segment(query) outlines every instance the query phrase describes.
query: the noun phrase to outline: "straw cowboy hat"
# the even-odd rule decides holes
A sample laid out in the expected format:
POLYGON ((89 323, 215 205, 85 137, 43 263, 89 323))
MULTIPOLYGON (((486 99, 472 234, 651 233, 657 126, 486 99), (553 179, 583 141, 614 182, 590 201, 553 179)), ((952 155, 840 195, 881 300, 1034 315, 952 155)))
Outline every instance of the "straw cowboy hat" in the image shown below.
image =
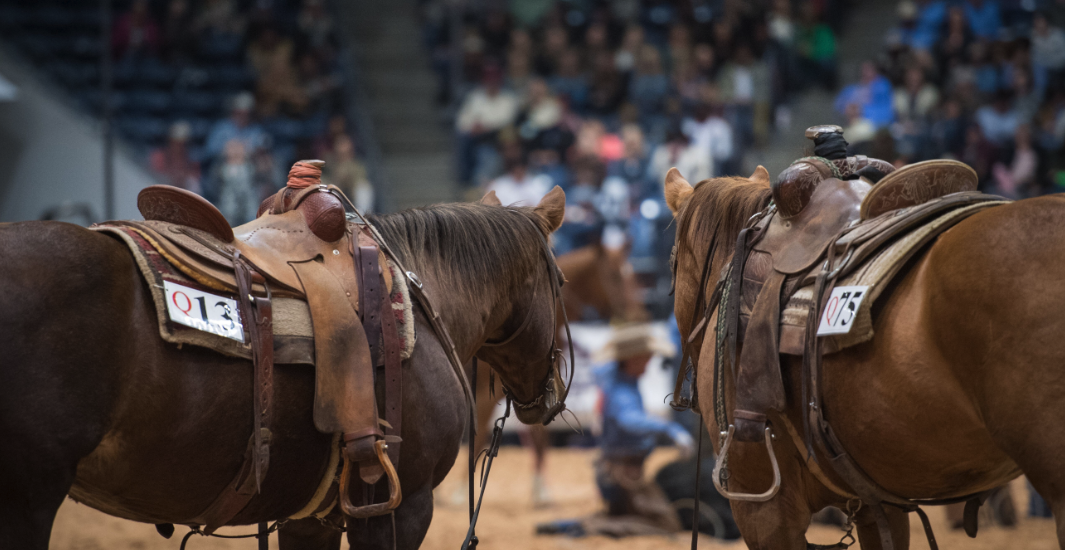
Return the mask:
POLYGON ((593 360, 598 363, 614 360, 618 361, 645 354, 657 354, 667 357, 673 357, 676 352, 675 347, 672 343, 658 335, 650 324, 638 324, 616 328, 612 337, 605 345, 593 354, 593 360))

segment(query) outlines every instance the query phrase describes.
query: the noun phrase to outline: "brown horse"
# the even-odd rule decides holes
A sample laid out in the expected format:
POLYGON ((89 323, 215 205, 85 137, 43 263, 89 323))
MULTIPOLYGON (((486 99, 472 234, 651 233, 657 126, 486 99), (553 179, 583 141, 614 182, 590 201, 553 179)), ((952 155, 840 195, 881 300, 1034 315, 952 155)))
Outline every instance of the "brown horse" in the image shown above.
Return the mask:
MULTIPOLYGON (((646 321, 650 316, 639 297, 639 290, 632 266, 628 260, 630 247, 612 248, 597 242, 569 252, 558 257, 556 263, 567 280, 562 289, 562 302, 569 321, 587 320, 596 314, 599 319, 632 322, 646 321)), ((477 380, 477 430, 475 448, 482 449, 486 446, 493 413, 502 395, 498 381, 495 388, 491 388, 488 366, 479 368, 477 380)), ((546 453, 549 443, 547 431, 542 425, 530 425, 527 432, 534 452, 534 479, 533 496, 534 504, 546 504, 547 500, 542 478, 546 453)), ((560 342, 564 338, 562 311, 558 312, 557 323, 560 342)), ((493 197, 491 192, 486 198, 493 197)))
MULTIPOLYGON (((1060 465, 1065 452, 1065 438, 1059 433, 1065 414, 1065 287, 1057 279, 1065 268, 1065 198, 1059 195, 1014 202, 977 213, 944 233, 898 279, 894 290, 878 304, 874 340, 824 357, 824 413, 847 451, 875 482, 901 497, 931 499, 963 496, 996 487, 1024 473, 1053 508, 1060 538, 1065 549, 1065 472, 1060 465)), ((718 246, 711 260, 708 294, 730 258, 740 229, 770 201, 769 176, 762 168, 750 178, 720 178, 703 181, 694 188, 681 178, 666 180, 666 199, 677 218, 676 313, 682 335, 687 339, 705 260, 711 246, 718 246)), ((817 449, 817 464, 807 463, 806 454, 782 432, 774 447, 784 481, 777 495, 764 503, 732 501, 732 507, 742 535, 751 549, 805 549, 810 514, 827 505, 846 507, 845 499, 832 491, 811 470, 818 464, 832 484, 847 487, 831 470, 821 449, 817 449)), ((763 443, 735 443, 730 451, 730 490, 759 494, 772 484, 770 465, 763 443)), ((713 328, 692 345, 700 409, 713 411, 713 328)), ((782 356, 788 411, 769 422, 802 430, 798 357, 782 356)), ((889 506, 886 510, 896 548, 909 547, 909 514, 889 506)), ((882 548, 874 520, 867 506, 856 515, 862 549, 882 548)), ((733 410, 732 374, 725 368, 726 411, 733 410)), ((714 425, 707 428, 717 446, 724 426, 714 425)))
MULTIPOLYGON (((0 224, 0 328, 4 341, 0 372, 0 548, 47 550, 54 515, 66 496, 112 515, 146 523, 185 523, 202 512, 241 467, 251 427, 252 364, 201 349, 171 345, 160 340, 152 297, 126 246, 109 236, 59 222, 0 224)), ((539 401, 556 367, 548 358, 555 335, 554 274, 547 261, 544 239, 562 223, 565 196, 558 187, 534 208, 503 208, 480 204, 440 205, 371 219, 405 266, 419 275, 464 361, 476 355, 492 363, 516 401, 541 403, 516 412, 525 423, 543 422, 559 391, 539 401), (481 349, 484 342, 506 340, 523 327, 507 345, 481 349)), ((462 388, 421 308, 416 309, 417 343, 411 359, 403 364, 403 451, 398 469, 404 498, 395 515, 347 521, 349 544, 356 548, 392 548, 394 532, 400 549, 418 547, 433 516, 431 489, 442 480, 454 462, 467 417, 462 388)), ((230 524, 248 524, 288 517, 303 507, 324 475, 333 435, 317 432, 312 421, 313 368, 297 365, 276 365, 274 388, 275 419, 270 467, 260 491, 230 524)), ((278 531, 282 548, 339 549, 340 533, 312 519, 288 522, 278 531)), ((335 510, 327 520, 339 524, 345 519, 335 510)))

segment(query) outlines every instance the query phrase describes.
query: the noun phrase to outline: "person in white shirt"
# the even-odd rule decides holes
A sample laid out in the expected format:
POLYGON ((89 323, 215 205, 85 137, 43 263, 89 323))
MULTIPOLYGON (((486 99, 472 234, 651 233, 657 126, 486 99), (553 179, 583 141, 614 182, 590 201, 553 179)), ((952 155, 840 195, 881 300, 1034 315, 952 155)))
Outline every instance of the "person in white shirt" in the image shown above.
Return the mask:
POLYGON ((552 188, 551 178, 542 174, 531 174, 528 170, 524 160, 516 160, 511 162, 507 172, 492 181, 487 187, 486 191, 495 191, 496 195, 504 206, 536 206, 540 201, 552 188))
MULTIPOLYGON (((719 170, 733 157, 733 129, 725 119, 715 112, 710 105, 703 103, 696 107, 693 117, 684 120, 681 127, 682 132, 689 138, 691 146, 700 150, 712 160, 711 170, 719 170)), ((713 175, 721 175, 717 171, 713 175)))
POLYGON ((489 66, 484 69, 482 85, 470 92, 465 99, 456 118, 456 129, 459 139, 459 176, 461 181, 468 183, 475 169, 477 147, 494 140, 498 131, 514 123, 519 110, 520 104, 516 94, 502 88, 502 73, 498 67, 489 66))
POLYGON ((654 149, 648 170, 650 177, 655 181, 660 183, 664 181, 666 173, 674 166, 690 181, 697 182, 714 176, 714 161, 704 148, 697 146, 692 142, 682 132, 675 130, 669 134, 666 142, 654 149))

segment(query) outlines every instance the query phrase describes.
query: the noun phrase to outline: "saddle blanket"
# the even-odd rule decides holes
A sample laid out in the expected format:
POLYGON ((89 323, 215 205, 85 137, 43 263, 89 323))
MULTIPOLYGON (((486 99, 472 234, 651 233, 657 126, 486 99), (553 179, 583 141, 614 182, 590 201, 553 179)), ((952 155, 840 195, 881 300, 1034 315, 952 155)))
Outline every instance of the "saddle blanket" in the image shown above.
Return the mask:
MULTIPOLYGON (((251 345, 222 336, 178 324, 169 319, 164 284, 168 281, 213 294, 226 294, 205 286, 191 279, 162 256, 147 238, 133 227, 122 225, 98 225, 91 229, 120 238, 131 251, 141 273, 148 285, 155 303, 160 334, 164 341, 179 345, 190 345, 206 348, 230 356, 251 360, 251 345)), ((310 311, 306 302, 299 299, 274 296, 272 300, 275 356, 275 362, 279 364, 314 364, 314 341, 310 311)), ((391 299, 397 327, 403 344, 401 356, 405 360, 411 357, 416 339, 411 298, 404 275, 389 261, 388 266, 392 274, 393 285, 391 299)))
MULTIPOLYGON (((869 286, 866 297, 861 301, 850 331, 844 334, 823 336, 823 348, 825 355, 871 340, 874 336, 872 308, 885 289, 903 269, 911 259, 935 238, 950 227, 981 210, 1005 203, 1010 201, 986 201, 952 210, 937 217, 904 235, 867 260, 853 272, 838 281, 835 286, 869 286)), ((814 284, 808 284, 795 292, 785 306, 781 315, 780 338, 780 353, 803 356, 806 326, 814 295, 814 284)))

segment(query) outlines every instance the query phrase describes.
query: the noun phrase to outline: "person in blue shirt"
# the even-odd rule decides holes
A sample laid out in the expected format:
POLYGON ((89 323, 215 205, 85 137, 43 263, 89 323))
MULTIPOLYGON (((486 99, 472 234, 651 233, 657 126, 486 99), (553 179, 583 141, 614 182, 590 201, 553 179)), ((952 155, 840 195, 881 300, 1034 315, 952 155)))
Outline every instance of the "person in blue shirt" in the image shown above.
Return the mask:
POLYGON ((602 434, 600 440, 601 455, 595 466, 596 483, 606 506, 602 513, 581 519, 556 521, 538 525, 537 532, 541 534, 596 535, 621 536, 671 534, 681 529, 678 514, 659 486, 644 475, 644 462, 655 447, 659 436, 668 436, 680 449, 682 459, 692 456, 695 446, 692 436, 679 424, 651 416, 645 411, 638 383, 652 357, 657 354, 669 357, 675 355, 675 348, 669 341, 656 336, 649 325, 634 325, 617 329, 609 343, 592 358, 597 363, 606 363, 594 371, 601 394, 602 434))

